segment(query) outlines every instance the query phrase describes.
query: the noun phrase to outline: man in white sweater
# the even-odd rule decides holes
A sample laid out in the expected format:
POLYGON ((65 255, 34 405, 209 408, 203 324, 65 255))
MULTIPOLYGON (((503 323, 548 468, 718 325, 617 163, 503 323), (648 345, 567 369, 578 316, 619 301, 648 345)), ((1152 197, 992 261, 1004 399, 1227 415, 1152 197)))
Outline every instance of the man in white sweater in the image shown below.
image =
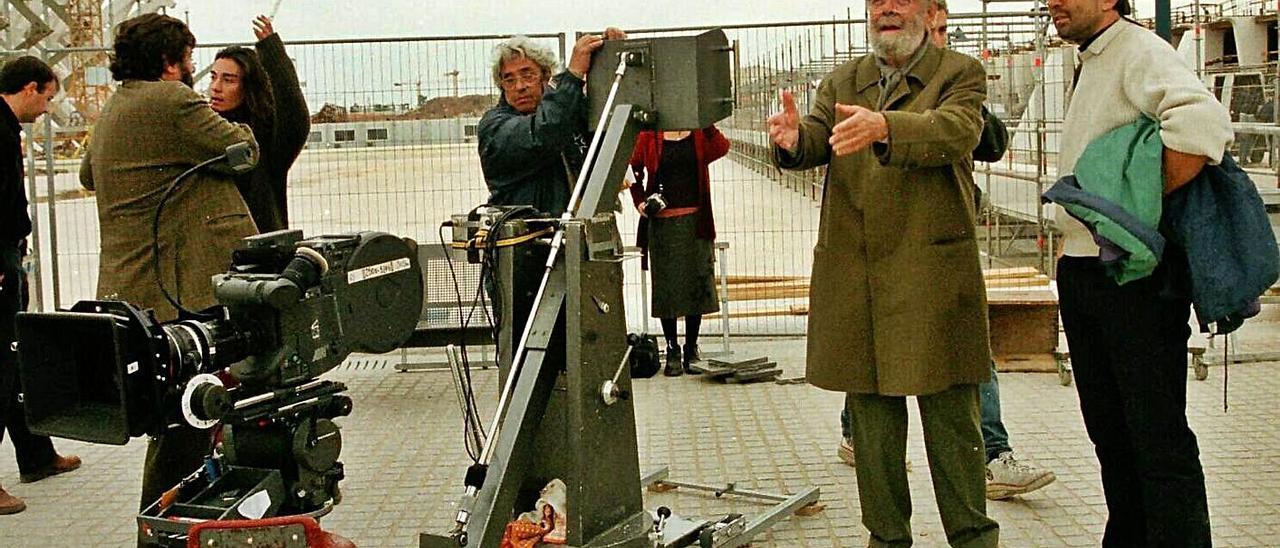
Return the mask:
MULTIPOLYGON (((1056 218, 1064 233, 1064 255, 1057 266, 1061 313, 1071 352, 1082 415, 1099 460, 1109 516, 1102 542, 1104 547, 1211 546, 1204 478, 1196 440, 1186 421, 1186 383, 1189 300, 1162 294, 1178 265, 1181 250, 1168 248, 1159 268, 1149 277, 1117 286, 1098 260, 1099 249, 1087 229, 1059 209, 1056 218)), ((1048 7, 1060 37, 1079 45, 1080 68, 1064 121, 1059 161, 1059 176, 1072 174, 1085 147, 1098 136, 1147 116, 1159 122, 1164 146, 1164 177, 1166 194, 1191 180, 1206 163, 1218 163, 1233 137, 1228 111, 1216 100, 1175 51, 1154 34, 1120 16, 1129 14, 1128 0, 1049 0, 1048 7)))

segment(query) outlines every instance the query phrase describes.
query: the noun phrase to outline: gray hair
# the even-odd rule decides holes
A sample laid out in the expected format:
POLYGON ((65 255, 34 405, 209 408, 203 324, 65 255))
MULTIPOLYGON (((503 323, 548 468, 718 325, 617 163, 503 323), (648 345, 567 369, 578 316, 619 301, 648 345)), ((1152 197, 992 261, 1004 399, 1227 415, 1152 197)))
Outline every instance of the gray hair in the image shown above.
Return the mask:
POLYGON ((504 63, 523 57, 532 61, 542 69, 544 76, 549 78, 558 67, 558 59, 554 52, 547 48, 536 44, 528 36, 518 35, 498 44, 494 49, 492 71, 492 78, 495 85, 501 88, 501 70, 504 63))

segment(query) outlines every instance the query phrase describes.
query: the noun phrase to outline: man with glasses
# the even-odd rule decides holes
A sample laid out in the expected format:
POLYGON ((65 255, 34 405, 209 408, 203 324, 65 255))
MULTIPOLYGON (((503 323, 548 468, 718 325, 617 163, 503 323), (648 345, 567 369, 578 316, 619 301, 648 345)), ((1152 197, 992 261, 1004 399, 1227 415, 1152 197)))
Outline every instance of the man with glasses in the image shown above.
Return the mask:
MULTIPOLYGON (((987 466, 986 495, 989 500, 1003 500, 1038 490, 1055 481, 1056 475, 1051 471, 1017 458, 1009 442, 1009 436, 1001 417, 1001 402, 996 370, 993 361, 990 380, 979 385, 981 429, 985 447, 987 466)), ((995 162, 1002 158, 1007 149, 1008 133, 1002 121, 983 106, 982 111, 984 126, 979 143, 972 153, 974 161, 995 162)), ((946 0, 934 0, 937 12, 930 29, 932 44, 940 48, 949 48, 946 0)), ((851 428, 847 408, 840 413, 843 439, 836 454, 848 465, 855 466, 851 428)), ((981 210, 981 189, 968 178, 972 186, 976 212, 981 210)), ((972 175, 968 170, 960 170, 960 176, 972 175)))
POLYGON ((572 189, 584 161, 588 140, 587 129, 588 103, 584 90, 585 78, 590 68, 592 54, 603 45, 603 39, 620 39, 625 37, 621 31, 611 28, 603 35, 585 35, 576 42, 566 70, 555 73, 558 64, 555 53, 524 36, 516 36, 496 46, 492 74, 493 80, 502 91, 499 103, 484 115, 477 128, 481 165, 490 194, 489 203, 493 205, 529 205, 548 215, 558 216, 566 210, 572 189))
POLYGON ((971 178, 972 154, 982 131, 981 107, 986 89, 985 71, 976 59, 931 45, 927 31, 937 11, 933 0, 869 0, 871 54, 846 62, 822 80, 809 115, 801 119, 790 94, 783 92, 783 109, 767 121, 776 161, 783 168, 804 169, 828 165, 817 244, 814 249, 806 376, 814 386, 847 393, 862 521, 870 533, 869 546, 911 546, 911 505, 905 461, 908 416, 905 397, 916 396, 935 495, 948 544, 957 547, 996 547, 1000 526, 986 515, 985 464, 979 421, 978 385, 991 377, 986 299, 976 241, 971 178))
MULTIPOLYGON (((556 73, 557 54, 524 36, 517 36, 501 43, 494 50, 492 78, 502 91, 499 102, 482 117, 477 129, 481 166, 490 193, 488 204, 504 206, 531 206, 543 215, 557 217, 564 213, 584 162, 589 141, 587 122, 589 105, 583 88, 593 53, 603 45, 603 39, 625 39, 620 29, 608 28, 603 35, 584 35, 575 44, 566 70, 556 73)), ((497 317, 499 325, 511 321, 513 337, 518 340, 530 314, 548 252, 545 247, 522 245, 513 252, 512 281, 512 319, 497 317)), ((553 332, 546 361, 563 364, 564 330, 562 321, 553 332)), ((487 284, 487 289, 493 296, 498 290, 487 284)), ((514 345, 516 341, 499 341, 500 345, 514 345)))

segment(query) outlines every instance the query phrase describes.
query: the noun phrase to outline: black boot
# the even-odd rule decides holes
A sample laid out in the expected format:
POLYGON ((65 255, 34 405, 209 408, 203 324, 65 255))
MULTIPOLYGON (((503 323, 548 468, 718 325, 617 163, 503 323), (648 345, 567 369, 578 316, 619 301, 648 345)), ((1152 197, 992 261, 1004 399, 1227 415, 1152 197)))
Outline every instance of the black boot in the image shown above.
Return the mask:
POLYGON ((679 346, 674 346, 668 345, 666 351, 666 363, 663 375, 671 377, 683 375, 681 350, 679 346))
POLYGON ((687 344, 684 346, 683 365, 684 372, 691 375, 697 375, 701 373, 690 366, 701 361, 699 350, 697 344, 687 344))

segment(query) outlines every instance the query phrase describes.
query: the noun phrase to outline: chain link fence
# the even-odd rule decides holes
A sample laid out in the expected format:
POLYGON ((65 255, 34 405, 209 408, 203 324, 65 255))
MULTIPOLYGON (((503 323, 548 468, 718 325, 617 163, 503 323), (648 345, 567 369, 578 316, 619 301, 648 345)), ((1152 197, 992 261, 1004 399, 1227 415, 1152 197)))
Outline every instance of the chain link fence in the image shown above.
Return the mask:
MULTIPOLYGON (((286 42, 313 116, 310 141, 290 173, 289 202, 291 225, 309 234, 377 229, 412 238, 425 245, 439 243, 440 223, 485 201, 487 194, 476 151, 475 124, 500 94, 490 77, 491 49, 505 36, 466 36, 286 42)), ((802 112, 807 112, 820 80, 837 66, 867 52, 866 20, 848 19, 723 27, 733 48, 734 113, 718 125, 732 143, 731 155, 713 164, 711 172, 722 286, 729 301, 723 318, 706 321, 704 331, 740 334, 803 334, 806 326, 808 278, 818 219, 824 171, 781 172, 771 165, 764 120, 779 108, 779 90, 792 91, 802 112)), ((998 164, 976 166, 975 179, 985 197, 979 221, 985 267, 993 268, 1027 267, 1051 276, 1054 240, 1051 222, 1038 197, 1055 176, 1057 141, 1075 66, 1074 48, 1051 39, 1046 11, 951 14, 950 47, 981 60, 988 72, 988 107, 1009 126, 1011 151, 998 164)), ((95 296, 98 247, 97 213, 93 195, 79 188, 79 152, 92 136, 92 123, 113 89, 103 49, 46 50, 42 55, 54 65, 80 67, 63 85, 73 92, 27 131, 28 184, 37 223, 32 268, 40 308, 48 310, 95 296)), ((626 262, 628 317, 633 330, 647 322, 639 260, 626 262)), ((221 43, 197 48, 197 91, 208 89, 207 69, 221 43)), ((625 243, 633 245, 638 215, 626 206, 618 218, 625 243)), ((711 28, 628 29, 630 37, 700 33, 711 28)), ((564 55, 572 40, 561 34, 532 34, 533 39, 564 55)), ((1243 98, 1257 90, 1259 104, 1270 98, 1261 83, 1232 89, 1243 98)), ((1250 147, 1268 148, 1265 138, 1250 147)))

